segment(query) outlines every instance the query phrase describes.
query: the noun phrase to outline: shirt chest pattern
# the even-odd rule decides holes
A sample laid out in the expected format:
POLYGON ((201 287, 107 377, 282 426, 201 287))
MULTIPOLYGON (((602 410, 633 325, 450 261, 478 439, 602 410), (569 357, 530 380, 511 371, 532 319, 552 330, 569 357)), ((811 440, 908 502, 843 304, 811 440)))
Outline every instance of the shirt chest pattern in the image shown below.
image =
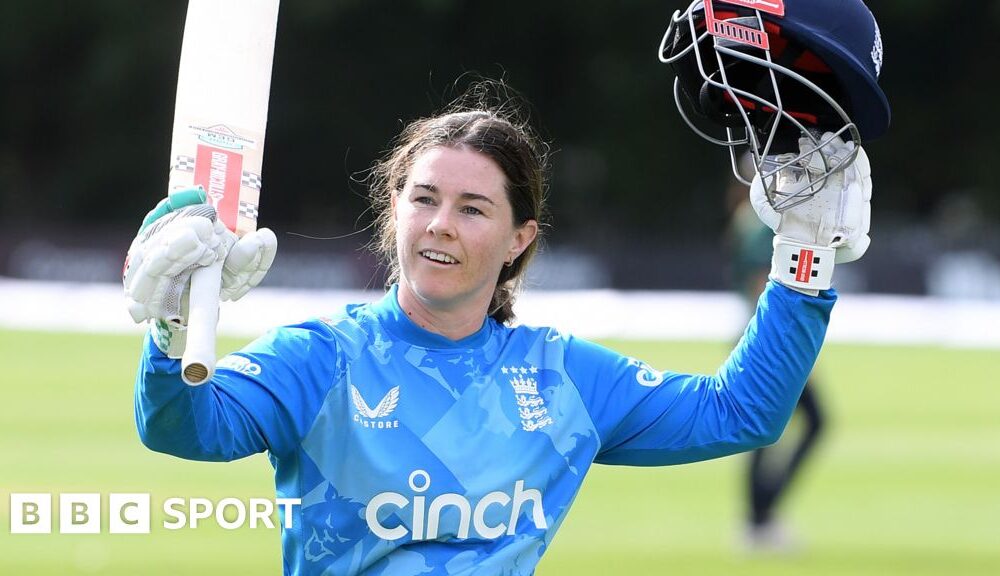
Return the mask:
POLYGON ((485 540, 511 542, 541 542, 563 517, 597 448, 596 437, 576 389, 566 375, 560 358, 545 354, 540 341, 490 350, 433 351, 373 335, 360 355, 353 357, 329 393, 321 413, 301 446, 324 479, 303 498, 303 513, 321 535, 329 531, 339 550, 375 540, 394 546, 421 541, 485 540), (348 503, 352 511, 335 513, 336 505, 348 503))
POLYGON ((370 532, 384 541, 407 540, 494 538, 513 535, 517 529, 545 531, 553 519, 545 514, 543 487, 554 466, 563 462, 547 433, 557 430, 557 419, 549 413, 539 381, 543 371, 530 363, 496 365, 485 368, 474 354, 436 354, 413 348, 392 361, 379 354, 366 354, 352 362, 328 400, 329 425, 343 434, 314 431, 304 446, 338 494, 364 504, 364 519, 370 532))
POLYGON ((519 359, 489 362, 480 351, 442 352, 395 344, 395 350, 387 350, 392 344, 380 344, 377 339, 368 352, 352 362, 338 386, 342 409, 341 420, 351 424, 349 436, 360 451, 371 444, 398 441, 401 436, 417 437, 436 455, 444 460, 465 459, 486 449, 498 454, 514 449, 531 450, 532 445, 547 446, 549 434, 558 433, 557 420, 545 400, 564 383, 557 371, 546 372, 535 364, 519 359))
POLYGON ((473 360, 459 356, 443 362, 456 366, 434 367, 435 362, 414 366, 409 365, 400 371, 393 370, 395 378, 388 382, 364 381, 369 374, 376 374, 377 380, 391 375, 377 370, 362 370, 366 376, 357 377, 357 370, 352 371, 343 385, 350 398, 348 405, 349 419, 355 426, 374 431, 387 431, 399 429, 401 416, 410 429, 422 434, 433 423, 444 419, 465 421, 464 429, 483 427, 501 429, 517 428, 530 433, 553 427, 555 423, 539 385, 540 371, 537 366, 527 363, 513 363, 483 368, 473 360), (405 392, 406 402, 400 400, 405 392), (505 419, 508 425, 498 421, 505 419))

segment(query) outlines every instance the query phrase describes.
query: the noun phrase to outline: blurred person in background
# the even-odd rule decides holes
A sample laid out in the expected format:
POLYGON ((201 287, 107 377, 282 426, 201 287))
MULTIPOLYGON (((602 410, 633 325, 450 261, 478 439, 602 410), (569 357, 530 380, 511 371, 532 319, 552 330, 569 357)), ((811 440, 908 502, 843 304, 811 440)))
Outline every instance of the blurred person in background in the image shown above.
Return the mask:
MULTIPOLYGON (((748 510, 747 524, 740 543, 747 551, 784 553, 794 551, 801 545, 786 523, 777 518, 776 509, 789 492, 793 481, 800 475, 801 466, 809 459, 824 428, 824 410, 816 392, 815 374, 810 374, 796 407, 792 422, 776 445, 750 452, 745 485, 748 510)), ((733 288, 742 298, 749 311, 752 311, 765 285, 770 271, 773 233, 756 215, 746 195, 745 187, 734 180, 727 189, 727 198, 730 209, 730 216, 724 241, 730 258, 730 275, 733 288)))

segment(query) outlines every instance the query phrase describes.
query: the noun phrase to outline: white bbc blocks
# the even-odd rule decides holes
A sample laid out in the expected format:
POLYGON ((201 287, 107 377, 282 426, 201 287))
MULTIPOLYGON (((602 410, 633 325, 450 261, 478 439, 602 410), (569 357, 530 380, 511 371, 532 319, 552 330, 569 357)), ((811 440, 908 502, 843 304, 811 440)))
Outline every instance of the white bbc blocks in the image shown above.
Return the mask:
POLYGON ((151 507, 149 494, 137 493, 110 493, 109 497, 108 516, 110 533, 141 533, 146 534, 150 533, 151 507))
POLYGON ((95 534, 100 533, 101 527, 101 494, 85 493, 59 494, 59 532, 64 533, 95 534))
POLYGON ((51 533, 51 517, 52 495, 47 493, 28 493, 18 494, 12 493, 10 497, 10 509, 11 533, 51 533))
MULTIPOLYGON (((10 493, 10 534, 96 534, 104 532, 112 534, 149 534, 151 530, 152 506, 150 493, 110 493, 105 497, 98 493, 10 493)), ((163 520, 162 527, 167 530, 196 529, 202 521, 213 521, 224 530, 235 530, 247 525, 252 529, 260 528, 275 529, 271 517, 276 511, 283 520, 284 529, 292 529, 295 516, 294 507, 302 505, 298 498, 251 498, 247 501, 232 497, 224 498, 217 503, 207 498, 166 498, 162 505, 163 520)))
MULTIPOLYGON (((101 532, 102 506, 102 498, 100 493, 63 493, 58 495, 58 532, 66 534, 95 534, 101 532)), ((15 534, 47 534, 53 532, 53 495, 46 493, 10 493, 10 533, 15 534)), ((150 533, 150 494, 110 493, 108 497, 107 513, 109 533, 150 533)))

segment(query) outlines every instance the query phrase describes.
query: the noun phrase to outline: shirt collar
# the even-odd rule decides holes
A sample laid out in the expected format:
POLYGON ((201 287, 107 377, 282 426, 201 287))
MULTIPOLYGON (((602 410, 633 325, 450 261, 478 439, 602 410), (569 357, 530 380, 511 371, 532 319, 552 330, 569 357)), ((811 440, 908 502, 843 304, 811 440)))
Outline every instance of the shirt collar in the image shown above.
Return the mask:
POLYGON ((492 318, 486 317, 479 330, 464 338, 457 340, 452 340, 444 336, 424 329, 413 322, 402 309, 398 302, 398 284, 393 284, 382 299, 372 304, 370 309, 386 330, 395 336, 413 345, 434 349, 461 349, 480 348, 487 342, 491 335, 496 322, 492 318))

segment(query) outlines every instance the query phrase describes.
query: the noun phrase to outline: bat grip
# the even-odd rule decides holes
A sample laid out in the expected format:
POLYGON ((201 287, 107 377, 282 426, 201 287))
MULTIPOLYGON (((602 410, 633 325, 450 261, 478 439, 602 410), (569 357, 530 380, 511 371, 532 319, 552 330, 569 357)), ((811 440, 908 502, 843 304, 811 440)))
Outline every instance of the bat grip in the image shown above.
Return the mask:
POLYGON ((191 278, 191 287, 189 301, 189 313, 186 345, 182 360, 182 378, 187 385, 194 386, 200 385, 211 379, 214 373, 216 361, 216 332, 219 314, 222 268, 223 263, 219 261, 212 265, 195 270, 191 278))

